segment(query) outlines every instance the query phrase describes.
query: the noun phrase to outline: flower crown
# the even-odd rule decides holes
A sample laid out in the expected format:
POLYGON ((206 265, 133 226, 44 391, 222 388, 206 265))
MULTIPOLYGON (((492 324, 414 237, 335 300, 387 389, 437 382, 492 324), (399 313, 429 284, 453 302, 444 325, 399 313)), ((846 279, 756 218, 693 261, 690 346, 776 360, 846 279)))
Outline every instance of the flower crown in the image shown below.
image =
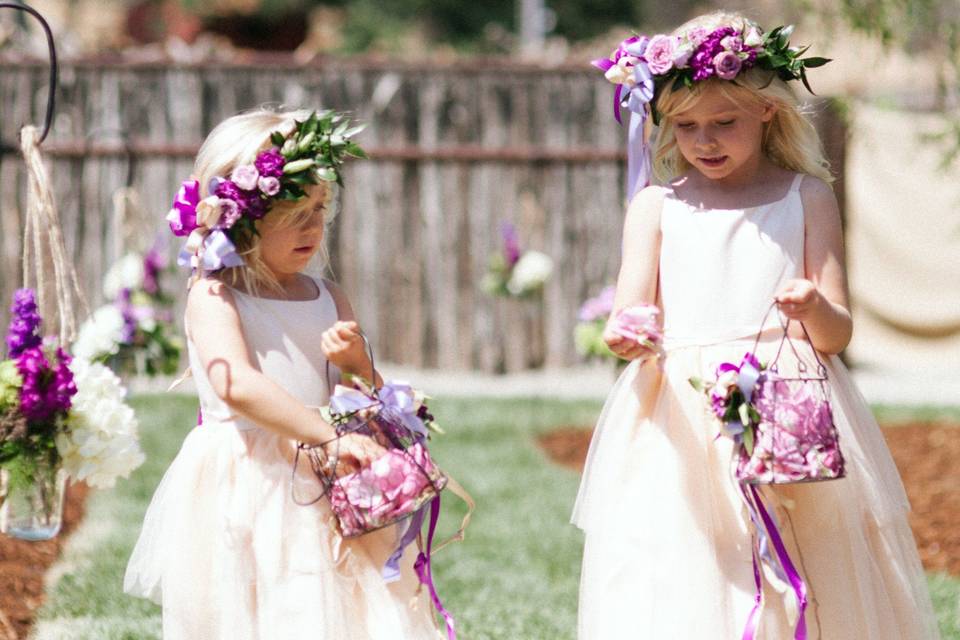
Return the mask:
POLYGON ((697 82, 716 77, 723 80, 733 80, 741 73, 752 68, 766 69, 785 81, 800 80, 812 94, 806 75, 806 69, 822 66, 831 60, 820 57, 801 58, 808 48, 791 47, 789 41, 794 26, 780 26, 767 34, 753 21, 738 19, 729 24, 720 25, 712 29, 702 26, 695 26, 678 35, 657 34, 652 37, 637 35, 625 39, 609 57, 595 60, 591 63, 603 71, 606 78, 616 86, 614 97, 614 116, 621 123, 621 107, 626 107, 631 113, 629 137, 627 194, 630 199, 637 190, 648 185, 652 171, 644 125, 648 114, 652 115, 654 124, 659 124, 660 116, 655 107, 656 99, 666 86, 675 87, 681 84, 689 88, 697 82))
POLYGON ((658 34, 651 37, 633 36, 623 41, 609 58, 595 60, 592 64, 604 71, 607 79, 618 86, 615 116, 620 122, 620 105, 625 106, 633 112, 638 105, 650 105, 655 124, 659 124, 659 116, 653 105, 664 86, 682 84, 689 88, 696 82, 714 77, 731 81, 744 71, 756 67, 773 72, 785 81, 801 80, 806 88, 813 93, 806 76, 806 69, 822 66, 831 60, 820 57, 800 58, 809 47, 791 47, 789 42, 794 26, 781 26, 766 34, 753 22, 743 20, 742 24, 721 26, 711 31, 701 26, 694 27, 677 36, 658 34), (627 96, 622 96, 623 88, 627 90, 627 96))
POLYGON ((294 129, 288 136, 276 130, 270 136, 273 147, 259 153, 253 163, 236 167, 228 178, 213 177, 208 186, 209 197, 200 199, 200 184, 195 178, 183 182, 167 218, 172 232, 178 236, 189 236, 177 262, 184 266, 207 273, 227 267, 241 266, 243 261, 236 251, 236 241, 258 234, 255 223, 266 215, 277 200, 296 201, 306 197, 306 187, 324 182, 343 186, 341 168, 346 157, 367 158, 365 153, 351 138, 362 130, 363 126, 352 127, 344 114, 328 110, 312 113, 304 122, 296 121, 294 129))

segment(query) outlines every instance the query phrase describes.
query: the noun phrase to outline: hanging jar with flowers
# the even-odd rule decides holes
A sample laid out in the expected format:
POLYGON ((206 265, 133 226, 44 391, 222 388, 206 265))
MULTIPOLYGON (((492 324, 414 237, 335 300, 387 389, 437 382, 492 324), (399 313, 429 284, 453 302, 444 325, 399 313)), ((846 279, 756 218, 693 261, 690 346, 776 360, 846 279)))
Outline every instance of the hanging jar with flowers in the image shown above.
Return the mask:
POLYGON ((118 477, 127 475, 144 461, 137 439, 136 420, 132 409, 123 402, 124 391, 115 375, 103 366, 72 358, 54 339, 41 337, 41 320, 32 289, 21 289, 15 292, 10 325, 6 339, 8 357, 0 362, 0 533, 27 540, 45 540, 56 536, 61 526, 64 493, 69 476, 97 487, 111 487, 118 477))

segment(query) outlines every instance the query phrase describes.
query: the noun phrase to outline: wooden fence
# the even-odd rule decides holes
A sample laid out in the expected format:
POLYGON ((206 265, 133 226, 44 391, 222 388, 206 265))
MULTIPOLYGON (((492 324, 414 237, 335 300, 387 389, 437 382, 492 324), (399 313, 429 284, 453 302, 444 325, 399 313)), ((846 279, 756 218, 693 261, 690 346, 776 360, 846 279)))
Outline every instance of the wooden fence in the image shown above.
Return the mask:
MULTIPOLYGON (((50 159, 66 238, 92 305, 101 303, 100 283, 107 267, 125 250, 113 224, 113 196, 130 178, 143 203, 133 249, 144 249, 154 230, 164 229, 163 218, 179 182, 190 174, 193 154, 210 128, 228 115, 264 104, 345 109, 369 126, 358 139, 371 153, 372 160, 352 162, 347 171, 343 207, 331 235, 333 275, 347 291, 381 359, 418 366, 503 371, 576 362, 572 333, 581 301, 615 279, 623 205, 624 132, 611 117, 612 87, 589 67, 538 68, 507 64, 461 64, 425 68, 343 60, 301 66, 283 58, 242 65, 169 65, 77 62, 62 67, 55 127, 42 148, 50 159), (499 245, 498 225, 505 220, 516 223, 524 244, 553 256, 556 269, 540 300, 524 302, 489 298, 478 287, 490 255, 499 245)), ((18 283, 24 186, 23 162, 12 150, 20 124, 41 121, 46 97, 44 65, 19 63, 0 65, 0 138, 7 147, 0 156, 0 300, 6 301, 18 283)), ((825 127, 842 167, 842 130, 828 109, 825 127)))

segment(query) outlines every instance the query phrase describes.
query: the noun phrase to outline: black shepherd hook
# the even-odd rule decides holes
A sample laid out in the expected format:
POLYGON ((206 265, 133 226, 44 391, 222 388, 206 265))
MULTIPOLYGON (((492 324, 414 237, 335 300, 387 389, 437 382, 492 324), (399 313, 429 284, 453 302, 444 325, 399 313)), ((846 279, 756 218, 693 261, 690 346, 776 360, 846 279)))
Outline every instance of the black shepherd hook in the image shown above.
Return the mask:
POLYGON ((0 2, 0 8, 10 8, 25 11, 39 20, 44 30, 47 39, 50 62, 50 76, 47 107, 43 131, 39 139, 38 144, 43 142, 50 130, 53 118, 55 103, 55 97, 58 75, 58 67, 54 39, 48 23, 38 11, 28 5, 17 2, 0 2))

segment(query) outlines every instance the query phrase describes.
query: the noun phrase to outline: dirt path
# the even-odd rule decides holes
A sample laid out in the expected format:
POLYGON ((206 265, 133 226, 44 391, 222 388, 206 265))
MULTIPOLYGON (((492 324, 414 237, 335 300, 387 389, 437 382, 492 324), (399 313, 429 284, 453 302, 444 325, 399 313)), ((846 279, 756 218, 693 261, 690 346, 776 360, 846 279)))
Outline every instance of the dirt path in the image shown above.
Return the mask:
MULTIPOLYGON (((913 509, 910 520, 924 566, 928 571, 943 571, 960 576, 960 475, 960 424, 940 423, 909 423, 901 425, 884 427, 883 432, 898 467, 913 509)), ((539 444, 555 462, 575 469, 582 470, 592 430, 581 427, 563 427, 544 434, 539 439, 539 444)))
POLYGON ((26 638, 37 610, 43 602, 44 592, 43 578, 48 567, 56 561, 67 538, 83 517, 84 505, 88 490, 85 484, 70 485, 65 498, 63 529, 58 537, 50 541, 34 542, 18 540, 0 535, 0 640, 22 640, 26 638))

